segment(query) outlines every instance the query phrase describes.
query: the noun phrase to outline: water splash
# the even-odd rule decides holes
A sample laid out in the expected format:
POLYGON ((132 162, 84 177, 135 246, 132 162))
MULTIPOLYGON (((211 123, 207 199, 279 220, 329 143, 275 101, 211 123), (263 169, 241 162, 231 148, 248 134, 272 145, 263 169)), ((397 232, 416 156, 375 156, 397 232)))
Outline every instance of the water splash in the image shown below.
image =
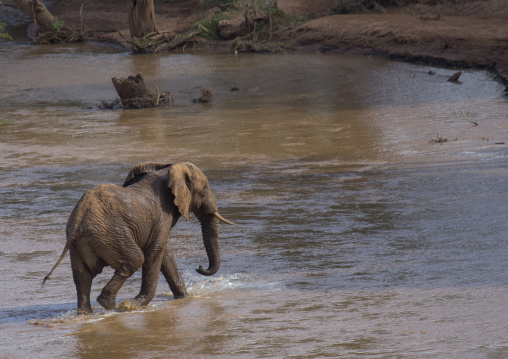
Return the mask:
POLYGON ((77 310, 69 310, 69 311, 60 313, 60 314, 54 317, 39 319, 31 319, 27 320, 27 323, 37 326, 48 328, 57 327, 63 325, 71 325, 96 322, 102 320, 110 315, 114 314, 116 312, 109 312, 101 311, 97 312, 92 315, 81 316, 77 315, 77 310))
POLYGON ((274 282, 268 281, 256 275, 239 273, 227 274, 223 274, 213 277, 205 277, 196 275, 192 273, 187 272, 182 274, 187 285, 187 290, 191 296, 205 296, 217 292, 229 290, 252 290, 271 291, 284 289, 284 285, 280 282, 274 282))

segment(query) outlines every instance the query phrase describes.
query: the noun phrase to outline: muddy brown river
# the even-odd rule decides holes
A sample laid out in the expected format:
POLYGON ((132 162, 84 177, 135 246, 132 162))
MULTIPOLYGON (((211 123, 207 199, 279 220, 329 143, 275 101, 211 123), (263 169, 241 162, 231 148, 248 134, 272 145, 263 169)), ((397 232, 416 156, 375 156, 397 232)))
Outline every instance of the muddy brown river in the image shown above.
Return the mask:
MULTIPOLYGON (((0 48, 0 358, 508 358, 508 180, 508 103, 501 86, 486 71, 464 71, 459 84, 445 81, 454 71, 364 57, 314 54, 255 55, 175 54, 136 56, 92 44, 42 47, 4 42, 0 48), (65 241, 65 221, 83 192, 101 183, 122 183, 132 165, 146 161, 193 162, 207 175, 222 215, 238 225, 221 227, 222 267, 214 277, 201 277, 194 269, 207 263, 198 220, 180 221, 169 238, 191 298, 174 300, 162 275, 154 301, 143 311, 124 313, 103 310, 93 299, 94 316, 78 317, 69 255, 41 290, 41 282, 61 254, 65 241), (112 101, 117 97, 110 78, 142 73, 150 87, 173 92, 174 104, 165 108, 137 110, 97 110, 100 100, 112 101), (215 96, 210 104, 191 103, 200 94, 196 86, 211 88, 215 96), (439 136, 448 141, 435 144, 439 136)), ((137 295, 142 273, 135 273, 120 291, 118 301, 137 295)), ((91 294, 94 300, 114 273, 109 268, 95 279, 91 294)))

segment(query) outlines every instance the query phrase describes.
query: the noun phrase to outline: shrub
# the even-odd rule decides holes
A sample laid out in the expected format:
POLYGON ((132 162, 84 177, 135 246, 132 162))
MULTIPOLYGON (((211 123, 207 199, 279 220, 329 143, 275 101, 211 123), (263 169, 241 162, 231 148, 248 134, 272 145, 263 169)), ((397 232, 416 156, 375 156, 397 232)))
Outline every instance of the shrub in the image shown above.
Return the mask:
MULTIPOLYGON (((11 40, 12 40, 12 38, 5 30, 5 24, 1 22, 0 23, 0 39, 11 40)), ((0 6, 3 5, 1 1, 0 2, 0 6)))

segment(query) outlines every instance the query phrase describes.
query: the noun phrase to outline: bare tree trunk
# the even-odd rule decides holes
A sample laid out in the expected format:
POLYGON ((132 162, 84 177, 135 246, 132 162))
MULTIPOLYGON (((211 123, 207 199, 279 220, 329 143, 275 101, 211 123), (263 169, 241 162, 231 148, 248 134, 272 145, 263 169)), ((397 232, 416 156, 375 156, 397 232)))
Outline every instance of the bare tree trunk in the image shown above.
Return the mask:
POLYGON ((128 16, 130 31, 131 38, 141 38, 149 34, 157 31, 155 23, 155 19, 154 4, 153 0, 127 0, 128 12, 128 16))
POLYGON ((52 14, 48 11, 44 4, 43 4, 38 0, 12 0, 16 5, 35 21, 36 25, 40 26, 41 31, 46 32, 51 30, 54 23, 54 18, 52 14))

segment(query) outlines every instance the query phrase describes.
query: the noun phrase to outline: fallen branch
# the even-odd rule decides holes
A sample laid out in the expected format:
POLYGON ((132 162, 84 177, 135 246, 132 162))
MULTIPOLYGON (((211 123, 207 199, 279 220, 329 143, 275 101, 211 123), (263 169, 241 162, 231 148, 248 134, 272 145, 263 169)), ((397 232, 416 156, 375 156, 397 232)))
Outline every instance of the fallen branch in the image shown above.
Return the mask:
POLYGON ((186 44, 191 41, 193 41, 195 36, 199 34, 199 32, 191 32, 191 33, 183 37, 179 38, 175 38, 167 44, 164 47, 165 50, 171 50, 176 48, 182 45, 182 44, 186 44))
POLYGON ((201 24, 200 23, 198 27, 205 32, 208 33, 210 32, 208 29, 201 24))

